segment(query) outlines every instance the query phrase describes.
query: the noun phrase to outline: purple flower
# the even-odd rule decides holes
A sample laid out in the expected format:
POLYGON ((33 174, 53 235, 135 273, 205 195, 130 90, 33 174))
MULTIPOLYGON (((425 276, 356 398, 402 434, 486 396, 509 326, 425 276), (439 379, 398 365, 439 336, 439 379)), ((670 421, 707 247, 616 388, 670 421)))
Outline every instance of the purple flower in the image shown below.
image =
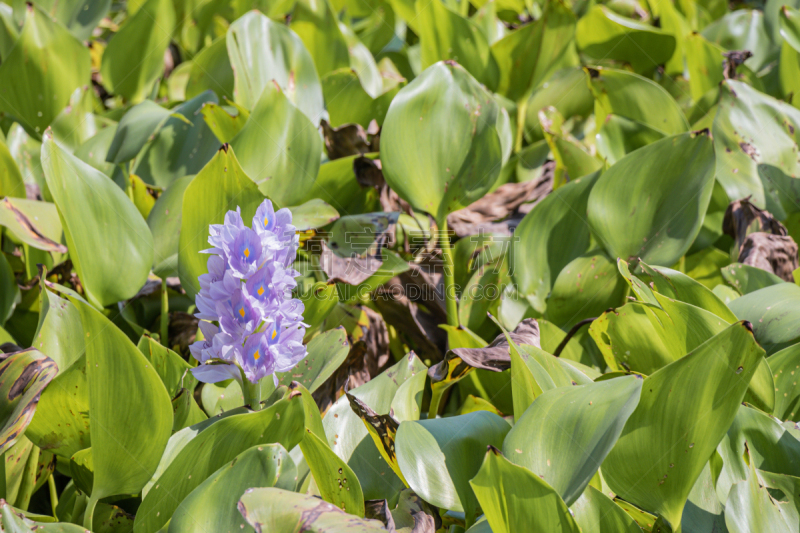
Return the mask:
POLYGON ((258 207, 250 228, 244 225, 239 209, 227 212, 224 224, 210 226, 208 243, 213 247, 203 252, 211 254, 208 261, 208 273, 199 277, 200 290, 196 297, 197 315, 201 319, 200 328, 205 339, 190 346, 191 354, 202 364, 192 370, 197 379, 204 382, 214 382, 243 376, 254 383, 271 374, 277 384, 276 372, 287 372, 306 356, 306 348, 302 342, 307 325, 303 323, 303 303, 291 297, 291 290, 297 286, 295 279, 300 274, 292 267, 299 245, 290 210, 282 208, 276 212, 268 199, 258 207))

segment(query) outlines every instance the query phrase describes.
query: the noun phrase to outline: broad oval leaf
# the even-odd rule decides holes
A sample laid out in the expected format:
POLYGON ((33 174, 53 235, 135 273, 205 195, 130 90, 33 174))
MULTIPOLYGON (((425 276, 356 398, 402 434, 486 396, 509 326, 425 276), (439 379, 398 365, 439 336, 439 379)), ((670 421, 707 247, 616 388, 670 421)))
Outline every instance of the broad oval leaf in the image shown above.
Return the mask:
POLYGON ((389 186, 417 210, 432 214, 441 223, 448 214, 468 205, 488 192, 499 175, 503 160, 503 149, 500 136, 501 110, 489 94, 466 70, 452 62, 439 62, 429 68, 397 94, 388 111, 381 136, 383 173, 389 186), (414 153, 415 157, 409 158, 408 153, 414 153))
POLYGON ((288 453, 280 444, 267 444, 250 448, 237 456, 228 464, 220 468, 189 494, 175 511, 169 524, 169 530, 178 533, 204 533, 210 531, 252 531, 236 508, 239 498, 249 489, 256 487, 275 487, 292 491, 296 484, 297 468, 288 453))
POLYGON ((234 74, 234 100, 248 110, 255 107, 265 87, 274 82, 284 91, 288 99, 296 105, 316 127, 323 114, 324 104, 319 80, 313 60, 298 36, 285 25, 272 21, 266 16, 256 11, 250 11, 232 24, 227 32, 227 48, 234 74))
POLYGON ((603 475, 613 491, 626 500, 664 517, 673 528, 678 528, 685 503, 706 462, 723 437, 734 418, 752 377, 756 371, 764 353, 756 342, 748 323, 735 323, 701 345, 691 353, 659 370, 644 380, 639 405, 629 419, 618 441, 603 463, 603 475))
POLYGON ((714 182, 714 169, 715 161, 713 144, 708 135, 701 132, 696 134, 681 134, 658 141, 629 154, 603 173, 593 188, 588 203, 588 222, 610 256, 625 259, 636 255, 651 264, 672 265, 688 250, 700 230, 710 200, 714 182))
POLYGON ((261 192, 280 205, 298 205, 310 199, 309 195, 319 170, 322 141, 312 122, 296 107, 289 100, 284 92, 274 83, 268 83, 260 94, 245 125, 231 143, 243 169, 258 186, 261 192))
POLYGON ((144 220, 130 199, 104 174, 76 158, 60 147, 48 132, 42 146, 42 164, 48 186, 58 208, 71 257, 89 299, 93 304, 104 306, 131 298, 143 286, 153 261, 153 238, 144 220))
POLYGON ((484 452, 489 444, 499 449, 510 428, 507 422, 495 414, 483 410, 453 417, 404 422, 400 424, 396 438, 396 449, 398 465, 410 487, 426 501, 436 506, 465 513, 469 524, 474 519, 479 503, 469 483, 480 469, 484 452))
POLYGON ((47 128, 69 101, 75 89, 90 83, 90 51, 62 26, 32 4, 24 4, 25 21, 18 40, 8 56, 3 58, 0 68, 0 79, 5 80, 5 90, 0 101, 0 110, 16 118, 29 134, 40 139, 47 128))
POLYGON ((642 387, 642 376, 628 376, 574 387, 560 387, 544 392, 531 404, 506 437, 503 446, 503 454, 516 464, 523 466, 546 481, 569 506, 577 501, 623 430, 624 425, 637 406, 642 387))

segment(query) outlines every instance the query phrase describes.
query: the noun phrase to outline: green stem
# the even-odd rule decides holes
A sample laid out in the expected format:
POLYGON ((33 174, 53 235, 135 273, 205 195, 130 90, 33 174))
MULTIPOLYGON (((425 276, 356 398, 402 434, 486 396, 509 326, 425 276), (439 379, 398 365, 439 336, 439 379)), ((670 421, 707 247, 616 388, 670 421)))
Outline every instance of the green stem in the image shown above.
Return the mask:
POLYGON ((57 490, 54 478, 53 473, 51 473, 48 478, 48 484, 50 497, 53 516, 57 521, 58 519, 57 513, 58 499, 57 490))
POLYGON ((460 14, 466 18, 467 16, 468 18, 469 11, 469 7, 470 3, 469 0, 460 0, 459 8, 460 10, 460 14))
MULTIPOLYGON (((258 411, 262 409, 261 403, 263 399, 262 396, 262 384, 260 380, 258 383, 253 383, 246 379, 243 380, 243 392, 245 403, 245 405, 249 405, 251 410, 258 411)), ((271 375, 266 378, 272 379, 271 375)))
POLYGON ((169 301, 168 297, 166 275, 162 280, 161 301, 161 305, 160 334, 161 344, 169 349, 168 331, 169 319, 169 301))
POLYGON ((93 522, 93 514, 95 510, 98 500, 90 496, 84 515, 84 528, 92 532, 93 522))
POLYGON ((429 419, 435 419, 438 414, 440 403, 444 393, 448 387, 437 384, 436 385, 432 385, 431 390, 432 394, 427 417, 429 419))
POLYGON ((454 273, 454 266, 450 241, 447 226, 446 219, 441 225, 439 241, 439 245, 442 250, 442 254, 444 263, 444 296, 446 301, 446 305, 448 324, 456 327, 459 325, 457 300, 455 288, 454 273))
POLYGON ((522 149, 524 139, 525 123, 527 113, 528 101, 528 94, 526 93, 525 97, 518 103, 517 114, 517 127, 514 151, 516 153, 522 149))

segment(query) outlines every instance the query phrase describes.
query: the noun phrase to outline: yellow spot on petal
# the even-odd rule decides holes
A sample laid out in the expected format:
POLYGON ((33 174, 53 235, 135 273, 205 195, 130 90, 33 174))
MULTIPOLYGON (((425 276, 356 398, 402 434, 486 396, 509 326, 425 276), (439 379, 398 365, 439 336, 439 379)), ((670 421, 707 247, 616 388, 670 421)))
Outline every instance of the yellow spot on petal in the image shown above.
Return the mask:
POLYGON ((277 330, 273 330, 272 334, 271 339, 275 339, 275 338, 277 335, 277 330))
POLYGON ((243 307, 239 310, 240 317, 241 316, 243 319, 245 315, 245 311, 243 307))
POLYGON ((257 349, 253 356, 256 361, 260 359, 260 354, 258 350, 257 349))
POLYGON ((258 292, 257 290, 259 296, 262 296, 264 292, 264 289, 262 285, 260 288, 259 286, 258 292))
POLYGON ((268 218, 266 216, 264 219, 264 225, 265 227, 268 226, 269 222, 268 218))
POLYGON ((249 258, 250 253, 249 248, 245 248, 244 253, 245 257, 248 258, 249 258))

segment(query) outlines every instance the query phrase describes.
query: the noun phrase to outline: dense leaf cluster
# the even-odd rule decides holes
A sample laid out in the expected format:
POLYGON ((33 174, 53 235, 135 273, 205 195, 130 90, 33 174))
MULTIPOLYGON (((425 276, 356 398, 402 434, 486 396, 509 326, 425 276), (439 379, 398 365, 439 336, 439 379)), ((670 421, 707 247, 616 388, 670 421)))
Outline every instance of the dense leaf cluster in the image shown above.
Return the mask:
POLYGON ((730 3, 719 0, 34 0, 5 0, 0 11, 0 530, 80 533, 343 532, 472 533, 800 532, 800 274, 797 243, 800 235, 800 4, 776 0, 730 3), (291 211, 300 250, 288 262, 300 274, 292 296, 303 302, 307 357, 266 385, 197 382, 188 346, 202 339, 195 304, 207 266, 208 230, 236 208, 248 222, 266 201, 291 211))

